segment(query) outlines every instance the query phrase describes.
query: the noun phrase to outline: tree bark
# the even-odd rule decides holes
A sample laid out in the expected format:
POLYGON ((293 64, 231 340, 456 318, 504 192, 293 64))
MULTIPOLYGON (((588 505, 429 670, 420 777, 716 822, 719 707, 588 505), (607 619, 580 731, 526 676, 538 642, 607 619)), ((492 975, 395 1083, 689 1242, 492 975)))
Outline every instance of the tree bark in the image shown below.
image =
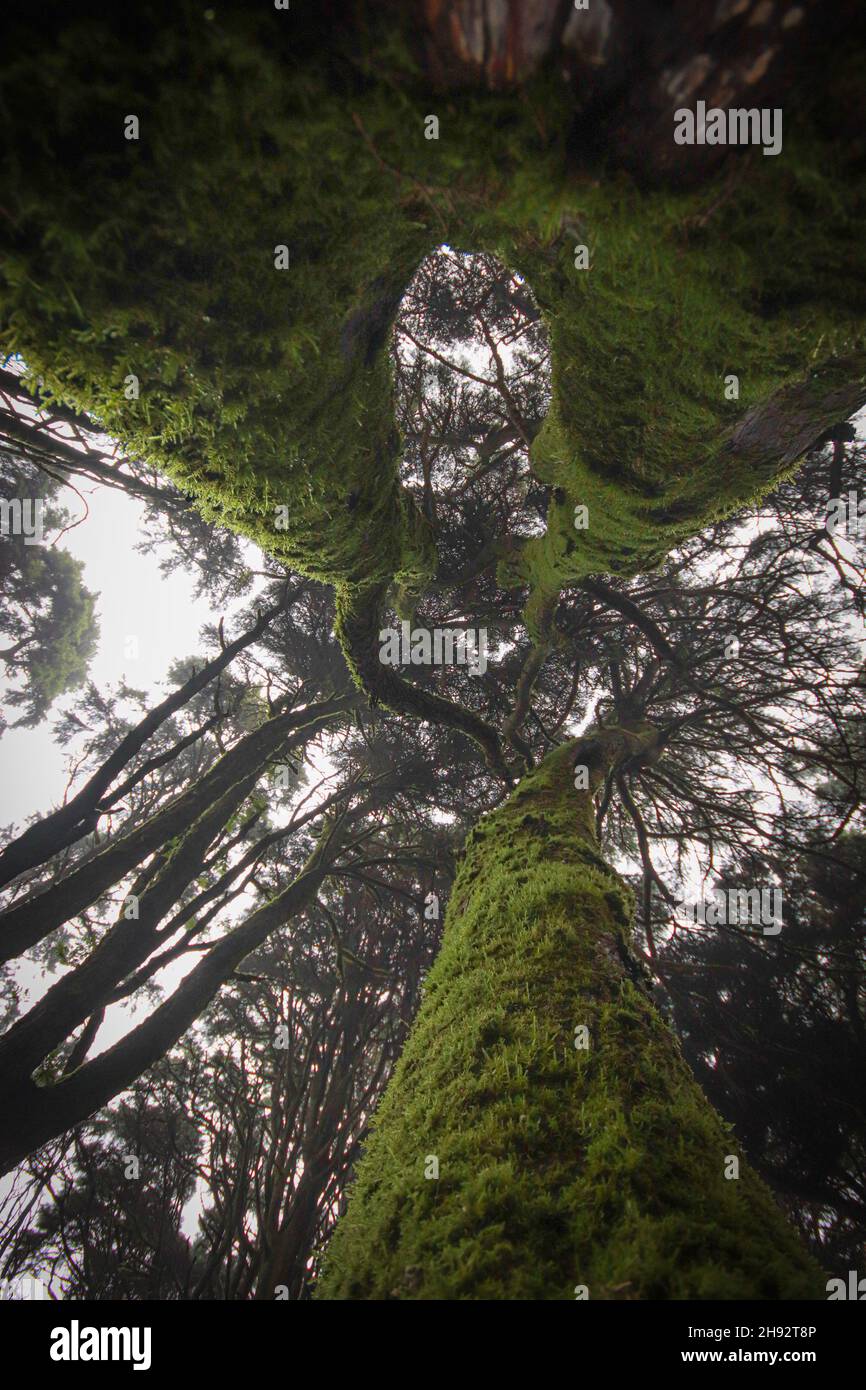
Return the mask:
POLYGON ((52 1086, 39 1086, 29 1078, 19 1080, 0 1095, 3 1126, 0 1135, 0 1176, 9 1171, 30 1153, 80 1123, 111 1100, 166 1054, 203 1012, 223 984, 244 959, 274 931, 312 902, 329 870, 340 843, 340 833, 326 828, 303 870, 282 893, 250 915, 242 925, 221 937, 166 1001, 150 1017, 105 1052, 52 1086))
MULTIPOLYGON (((638 174, 645 181, 700 182, 720 166, 728 153, 722 145, 674 146, 670 134, 674 109, 704 100, 708 107, 777 106, 790 97, 792 83, 808 66, 814 87, 825 80, 822 58, 831 58, 863 13, 852 0, 826 7, 817 0, 801 0, 796 6, 766 5, 757 0, 724 0, 697 6, 690 0, 593 0, 580 10, 568 0, 424 0, 413 20, 414 39, 429 79, 440 88, 480 88, 503 91, 524 85, 547 67, 557 70, 573 92, 578 136, 584 149, 604 150, 608 158, 638 174)), ((856 129, 857 115, 851 111, 840 139, 856 129)))
POLYGON ((330 720, 354 706, 356 696, 342 696, 278 714, 233 746, 202 778, 140 826, 117 839, 52 886, 13 905, 0 916, 0 963, 23 953, 96 900, 105 891, 198 819, 214 802, 255 769, 261 770, 279 749, 286 752, 311 737, 330 720))
POLYGON ((687 1069, 674 1034, 657 1013, 630 948, 631 893, 600 857, 594 831, 593 793, 610 769, 625 769, 653 752, 657 736, 647 726, 603 729, 554 751, 472 835, 451 896, 442 950, 425 984, 425 997, 409 1042, 383 1099, 349 1204, 328 1252, 318 1296, 335 1299, 770 1299, 822 1297, 823 1278, 687 1069), (574 767, 588 767, 589 789, 575 791, 574 767), (739 1160, 739 1177, 725 1177, 731 1155, 739 1160))
POLYGON ((159 923, 199 872, 210 843, 253 789, 260 770, 256 766, 197 820, 141 895, 136 918, 126 918, 123 912, 82 963, 59 978, 22 1018, 18 1019, 0 1039, 0 1072, 6 1076, 27 1076, 83 1022, 107 1004, 112 990, 145 961, 163 940, 158 931, 159 923))
POLYGON ((77 448, 18 415, 0 408, 0 448, 7 449, 12 455, 64 482, 71 477, 81 476, 122 489, 130 496, 166 508, 173 504, 185 508, 193 504, 179 492, 154 486, 107 463, 93 450, 77 448))

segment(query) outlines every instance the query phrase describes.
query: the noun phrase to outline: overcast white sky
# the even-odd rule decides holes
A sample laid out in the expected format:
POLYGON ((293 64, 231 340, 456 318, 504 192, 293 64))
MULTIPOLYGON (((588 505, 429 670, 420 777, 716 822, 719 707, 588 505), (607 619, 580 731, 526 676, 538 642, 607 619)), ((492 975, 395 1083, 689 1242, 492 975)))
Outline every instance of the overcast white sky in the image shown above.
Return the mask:
MULTIPOLYGON (((123 679, 152 697, 151 703, 163 697, 168 688, 165 677, 173 662, 200 651, 199 630, 217 615, 207 597, 194 597, 195 578, 182 569, 165 578, 159 569, 159 553, 141 554, 135 547, 144 537, 145 505, 123 491, 77 479, 75 483, 89 510, 71 488, 62 488, 57 497, 74 522, 83 516, 82 524, 67 529, 57 544, 84 563, 84 585, 97 595, 96 607, 100 630, 97 649, 88 676, 103 693, 123 679)), ((53 726, 60 708, 75 709, 77 694, 74 690, 56 701, 47 719, 34 729, 9 728, 0 741, 0 826, 24 825, 28 816, 44 813, 62 801, 76 742, 61 747, 53 738, 53 726)), ((23 991, 22 1004, 34 1002, 52 980, 25 957, 15 974, 23 991)), ((94 1048, 94 1054, 111 1044, 133 1024, 129 1009, 111 1010, 94 1048)), ((157 977, 163 984, 175 982, 195 962, 187 957, 157 977)), ((8 712, 10 726, 17 714, 14 706, 8 712)), ((0 701, 5 686, 0 682, 0 701)))
MULTIPOLYGON (((140 541, 145 505, 119 491, 95 484, 90 490, 82 488, 91 512, 82 524, 66 533, 59 545, 84 562, 84 584, 96 594, 100 634, 98 648, 90 668, 90 679, 104 691, 124 677, 135 687, 154 692, 173 661, 196 651, 199 627, 212 616, 208 600, 193 598, 194 580, 183 571, 166 578, 161 575, 157 555, 139 555, 134 546, 140 541), (128 637, 137 637, 139 657, 131 660, 125 653, 128 637)), ((63 704, 74 709, 75 692, 59 700, 46 721, 35 729, 9 729, 0 742, 0 824, 23 821, 29 814, 46 811, 61 799, 66 781, 66 753, 53 741, 52 730, 56 709, 63 704)), ((81 514, 81 503, 68 488, 59 495, 74 517, 81 514)), ((17 712, 10 710, 10 724, 17 712)))

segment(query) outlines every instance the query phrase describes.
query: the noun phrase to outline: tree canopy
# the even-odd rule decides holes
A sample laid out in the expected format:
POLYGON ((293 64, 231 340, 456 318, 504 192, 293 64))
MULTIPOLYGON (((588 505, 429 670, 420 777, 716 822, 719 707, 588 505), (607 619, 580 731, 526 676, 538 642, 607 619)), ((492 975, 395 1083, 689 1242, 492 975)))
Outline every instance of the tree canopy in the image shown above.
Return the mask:
POLYGON ((17 1171, 0 1243, 9 1272, 41 1259, 65 1295, 101 1298, 567 1298, 810 1298, 863 1241, 863 1051, 864 530, 831 523, 831 501, 856 496, 864 450, 850 419, 866 402, 863 137, 839 140, 864 51, 858 24, 814 13, 763 35, 741 7, 673 34, 656 4, 639 5, 633 31, 613 4, 613 47, 593 19, 544 4, 507 35, 491 12, 480 55, 457 4, 452 27, 392 4, 217 10, 151 1, 106 21, 68 4, 50 44, 17 14, 5 66, 0 344, 20 364, 0 378, 0 444, 11 490, 51 502, 78 480, 119 489, 148 506, 143 548, 192 573, 214 616, 159 698, 85 682, 97 632, 78 564, 61 549, 3 543, 3 580, 15 604, 8 658, 29 676, 25 719, 38 724, 61 694, 55 736, 78 751, 64 803, 10 833, 0 855, 6 1029, 0 1037, 1 1168, 17 1171), (784 149, 675 151, 672 114, 686 99, 777 106, 784 92, 784 149), (752 889, 783 895, 783 929, 682 913, 682 904, 752 889), (39 971, 39 995, 21 1007, 20 965, 39 971), (803 63, 807 43, 833 56, 832 75, 803 63), (130 1001, 138 1010, 106 1043, 106 1027, 130 1001))

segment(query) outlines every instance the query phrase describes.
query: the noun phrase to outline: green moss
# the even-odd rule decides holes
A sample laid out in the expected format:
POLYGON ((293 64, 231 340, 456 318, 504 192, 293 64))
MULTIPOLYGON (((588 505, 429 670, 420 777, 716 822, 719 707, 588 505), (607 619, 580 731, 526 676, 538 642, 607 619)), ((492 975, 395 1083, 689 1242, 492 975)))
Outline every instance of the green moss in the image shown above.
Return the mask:
MULTIPOLYGON (((766 488, 784 459, 725 447, 749 409, 795 380, 813 381, 815 414, 859 400, 864 378, 864 182, 837 144, 821 144, 787 117, 784 154, 740 160, 735 181, 684 194, 645 188, 574 158, 568 92, 553 72, 516 96, 426 91, 389 7, 380 24, 375 7, 351 42, 322 27, 318 6, 217 8, 209 21, 199 1, 139 2, 97 26, 91 7, 68 0, 49 44, 28 16, 10 15, 3 54, 0 345, 19 353, 58 397, 96 415, 129 450, 150 459, 194 494, 206 514, 242 532, 298 570, 337 585, 340 632, 362 635, 349 656, 362 683, 378 603, 390 592, 405 610, 436 566, 428 527, 400 486, 387 333, 416 264, 438 243, 492 252, 527 277, 551 330, 553 406, 532 450, 536 473, 555 486, 546 535, 511 549, 502 577, 528 585, 531 630, 546 632, 559 588, 591 572, 643 569, 713 516, 766 488), (591 271, 573 268, 578 241, 591 247, 591 271), (122 139, 126 114, 140 116, 140 141, 122 139), (440 140, 424 140, 424 117, 439 114, 440 140), (723 399, 726 374, 739 375, 740 400, 723 399), (291 269, 274 270, 274 247, 289 246, 291 269), (577 504, 589 506, 590 529, 574 531, 577 504), (124 396, 127 375, 140 378, 140 400, 124 396)), ((595 1297, 804 1297, 817 1290, 817 1277, 754 1174, 726 1183, 722 1157, 733 1147, 627 966, 628 898, 594 846, 590 802, 571 790, 567 753, 553 755, 473 837, 452 899, 443 953, 431 974, 419 1022, 385 1100, 348 1216, 337 1235, 324 1287, 329 1296, 567 1297, 583 1282, 595 1297), (439 1155, 441 1179, 423 1180, 424 1154, 439 1155), (577 1024, 591 1028, 588 1055, 571 1046, 577 1024)), ((580 749, 599 768, 617 752, 603 740, 580 749)))
POLYGON ((716 516, 758 498, 784 468, 781 446, 775 455, 729 447, 732 434, 749 411, 796 381, 814 381, 814 409, 833 396, 835 411, 850 414, 866 395, 864 299, 858 287, 857 224, 862 188, 841 206, 833 170, 820 177, 821 151, 806 138, 786 148, 784 168, 773 170, 756 158, 735 195, 701 227, 698 207, 711 205, 715 194, 640 193, 629 182, 604 182, 581 193, 579 229, 541 256, 520 260, 551 326, 553 403, 531 453, 536 474, 555 487, 545 536, 530 541, 500 566, 502 579, 531 585, 530 627, 541 632, 536 615, 564 585, 596 572, 635 573, 653 566, 670 549, 716 516), (833 364, 842 360, 854 389, 848 402, 832 391, 833 364), (583 272, 571 269, 572 247, 585 239, 592 247, 592 269, 583 272), (589 526, 576 530, 573 509, 580 503, 588 508, 589 526), (725 377, 738 376, 739 400, 725 400, 725 377), (834 217, 825 217, 815 199, 822 184, 834 217))
POLYGON ((141 2, 125 22, 76 24, 89 7, 67 4, 50 53, 30 23, 15 24, 4 57, 4 213, 0 220, 0 343, 19 352, 60 397, 97 415, 130 450, 150 458, 194 493, 205 513, 248 535, 296 569, 339 586, 385 584, 409 603, 436 566, 428 529, 399 485, 387 334, 401 294, 419 260, 440 242, 495 253, 526 276, 548 321, 553 351, 553 404, 532 452, 537 473, 557 487, 546 536, 513 550, 503 578, 530 585, 533 630, 562 585, 591 572, 643 569, 714 514, 768 486, 774 466, 724 454, 719 438, 769 393, 844 354, 862 353, 866 289, 862 177, 844 168, 844 151, 818 143, 787 120, 784 154, 740 161, 737 184, 684 194, 638 189, 629 178, 579 166, 567 147, 571 115, 567 88, 551 73, 516 97, 472 93, 433 95, 423 87, 390 10, 347 46, 336 30, 324 45, 317 6, 247 13, 219 7, 209 22, 196 2, 171 6, 141 2), (572 251, 579 240, 591 247, 592 270, 575 271, 572 251), (141 139, 125 142, 122 119, 131 111, 141 118, 141 139), (740 401, 724 401, 723 377, 731 371, 740 377, 740 401), (424 117, 433 110, 440 116, 440 140, 424 140, 424 117), (130 372, 141 379, 141 399, 127 401, 122 384, 130 372), (574 532, 576 504, 590 507, 590 530, 574 532), (290 248, 290 270, 274 270, 274 246, 290 248))
POLYGON ((479 1299, 572 1299, 577 1285, 588 1285, 590 1299, 765 1299, 821 1297, 824 1280, 779 1213, 768 1190, 741 1159, 739 1179, 725 1180, 725 1159, 737 1146, 690 1076, 672 1032, 656 1013, 628 954, 631 895, 600 859, 592 830, 591 793, 572 789, 574 760, 587 764, 595 786, 609 763, 651 742, 651 730, 614 730, 555 751, 472 836, 452 892, 441 953, 426 981, 422 1010, 381 1105, 345 1214, 330 1245, 319 1293, 324 1298, 479 1299), (575 1028, 589 1028, 589 1050, 575 1049, 575 1028), (432 1154, 439 1160, 439 1179, 425 1178, 425 1163, 432 1154))

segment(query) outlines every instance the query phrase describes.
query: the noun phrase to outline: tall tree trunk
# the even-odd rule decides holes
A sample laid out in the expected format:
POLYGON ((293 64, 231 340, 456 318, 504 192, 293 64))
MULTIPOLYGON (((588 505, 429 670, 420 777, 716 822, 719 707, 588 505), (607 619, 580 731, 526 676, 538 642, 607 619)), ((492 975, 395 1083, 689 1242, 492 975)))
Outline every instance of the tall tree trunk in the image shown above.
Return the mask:
POLYGON ((656 1012, 630 948, 631 893, 600 857, 595 837, 592 794, 609 769, 652 754, 655 736, 647 726, 601 730, 556 750, 471 834, 450 902, 442 951, 425 984, 425 997, 409 1042, 383 1099, 347 1210, 329 1249, 319 1293, 323 1298, 476 1299, 770 1299, 823 1297, 823 1277, 777 1209, 771 1194, 740 1156, 738 1177, 728 1176, 737 1145, 690 1075, 672 1031, 656 1012), (589 789, 575 791, 574 767, 589 768, 589 789))

